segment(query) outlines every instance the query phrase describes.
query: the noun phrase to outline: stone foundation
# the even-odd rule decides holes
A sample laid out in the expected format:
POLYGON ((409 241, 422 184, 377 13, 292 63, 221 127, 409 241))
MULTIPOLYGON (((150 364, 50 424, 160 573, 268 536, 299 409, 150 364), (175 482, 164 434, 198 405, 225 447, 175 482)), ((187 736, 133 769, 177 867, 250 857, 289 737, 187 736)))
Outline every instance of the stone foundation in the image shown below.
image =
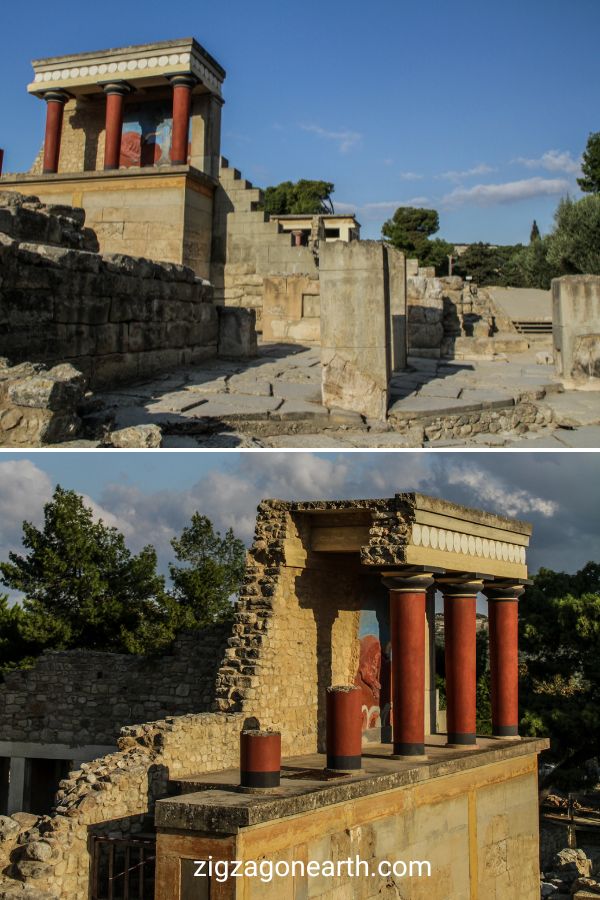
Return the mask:
POLYGON ((600 276, 582 275, 578 276, 566 276, 552 281, 554 353, 557 371, 567 386, 573 388, 597 388, 600 384, 600 276))

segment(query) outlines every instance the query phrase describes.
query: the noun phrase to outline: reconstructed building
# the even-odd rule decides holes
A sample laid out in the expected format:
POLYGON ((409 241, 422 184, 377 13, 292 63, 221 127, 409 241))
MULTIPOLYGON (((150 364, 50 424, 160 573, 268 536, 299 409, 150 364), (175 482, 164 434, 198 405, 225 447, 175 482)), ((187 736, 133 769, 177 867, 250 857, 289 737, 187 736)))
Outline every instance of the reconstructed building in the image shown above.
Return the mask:
POLYGON ((46 104, 45 140, 30 172, 0 177, 0 190, 14 190, 41 198, 42 202, 84 208, 87 225, 96 232, 101 252, 121 253, 187 265, 214 285, 216 302, 256 309, 258 331, 262 330, 262 301, 264 276, 300 273, 316 279, 315 242, 334 239, 357 240, 360 226, 353 216, 302 217, 269 217, 259 209, 263 195, 220 155, 224 69, 194 38, 34 60, 34 77, 27 90, 46 104))
POLYGON ((527 579, 526 554, 532 528, 524 522, 418 494, 402 494, 386 499, 261 503, 245 578, 227 648, 219 669, 211 711, 122 728, 117 752, 85 765, 61 782, 55 813, 42 821, 11 850, 7 872, 44 892, 39 897, 104 897, 115 880, 133 896, 170 900, 202 897, 331 896, 332 887, 340 898, 409 897, 445 900, 467 897, 530 900, 539 897, 537 755, 547 741, 518 737, 518 600, 527 579), (336 860, 363 859, 370 874, 312 878, 305 870, 265 885, 259 878, 221 881, 217 873, 196 877, 197 861, 264 861, 276 863, 336 860), (494 736, 476 735, 475 682, 476 598, 482 592, 488 599, 494 736), (441 733, 434 688, 434 592, 444 597, 447 712, 447 730, 441 733), (429 876, 392 875, 380 862, 429 861, 429 876))

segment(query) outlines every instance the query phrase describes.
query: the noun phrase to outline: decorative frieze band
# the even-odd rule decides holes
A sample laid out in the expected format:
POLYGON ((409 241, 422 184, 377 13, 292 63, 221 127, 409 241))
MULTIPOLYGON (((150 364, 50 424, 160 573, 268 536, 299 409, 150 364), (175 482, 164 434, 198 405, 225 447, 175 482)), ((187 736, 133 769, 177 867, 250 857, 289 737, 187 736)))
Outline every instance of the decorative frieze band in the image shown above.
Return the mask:
POLYGON ((499 541, 487 538, 431 526, 415 523, 412 527, 412 543, 415 545, 442 551, 487 559, 508 561, 525 565, 526 559, 526 552, 525 547, 505 541, 499 541))
POLYGON ((220 93, 221 87, 221 82, 206 65, 189 52, 159 55, 155 55, 127 60, 116 61, 51 70, 36 73, 34 79, 35 84, 47 83, 84 78, 100 78, 117 74, 137 72, 141 74, 150 75, 154 69, 177 66, 191 71, 208 87, 216 93, 220 93))

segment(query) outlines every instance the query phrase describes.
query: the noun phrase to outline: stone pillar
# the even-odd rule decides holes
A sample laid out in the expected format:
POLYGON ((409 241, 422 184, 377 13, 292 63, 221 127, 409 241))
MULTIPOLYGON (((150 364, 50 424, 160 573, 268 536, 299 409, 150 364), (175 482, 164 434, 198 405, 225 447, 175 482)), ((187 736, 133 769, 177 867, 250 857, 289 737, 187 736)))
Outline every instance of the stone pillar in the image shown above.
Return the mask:
POLYGON ((43 159, 43 174, 55 174, 58 170, 64 107, 70 96, 62 90, 44 92, 44 99, 47 104, 43 159))
POLYGON ((22 757, 11 757, 9 769, 9 785, 8 790, 7 813, 9 816, 16 812, 24 811, 24 795, 26 759, 22 757))
POLYGON ((191 99, 192 91, 197 82, 196 78, 190 74, 171 76, 170 81, 173 87, 173 108, 171 154, 171 165, 187 165, 188 157, 189 131, 191 99))
POLYGON ((123 119, 123 97, 131 91, 131 87, 127 82, 117 81, 103 84, 103 88, 106 95, 105 141, 104 160, 104 170, 115 170, 119 168, 120 160, 123 119))
POLYGON ((293 230, 292 233, 293 242, 293 246, 298 247, 303 246, 303 232, 300 230, 293 230))
POLYGON ((483 586, 481 581, 473 581, 460 584, 443 584, 444 604, 445 658, 447 709, 447 745, 467 749, 476 747, 476 596, 483 586))
POLYGON ((410 577, 394 576, 384 578, 384 584, 390 589, 390 634, 391 648, 393 757, 398 758, 424 757, 425 730, 425 660, 426 653, 425 634, 426 596, 433 579, 427 573, 410 577))
POLYGON ((518 700, 518 600, 524 589, 521 585, 497 586, 485 585, 484 592, 488 600, 489 639, 491 680, 492 732, 494 737, 505 739, 519 739, 518 730, 519 719, 518 700))

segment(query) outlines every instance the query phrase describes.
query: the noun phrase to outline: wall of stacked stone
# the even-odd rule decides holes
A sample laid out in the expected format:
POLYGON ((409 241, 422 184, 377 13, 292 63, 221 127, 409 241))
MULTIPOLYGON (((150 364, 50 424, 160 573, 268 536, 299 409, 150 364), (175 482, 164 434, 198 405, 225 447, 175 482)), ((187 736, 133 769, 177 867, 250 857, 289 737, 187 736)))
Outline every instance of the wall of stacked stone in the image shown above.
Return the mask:
POLYGON ((424 439, 431 441, 456 439, 479 434, 493 434, 511 432, 523 433, 540 428, 551 423, 554 417, 552 409, 544 404, 527 400, 513 405, 499 406, 490 403, 490 408, 480 408, 451 415, 446 412, 442 415, 416 416, 405 415, 392 416, 390 420, 395 430, 401 433, 415 433, 417 429, 421 429, 424 439))
POLYGON ((215 680, 229 632, 230 625, 219 625, 199 631, 179 635, 169 654, 156 657, 144 657, 84 650, 46 651, 31 669, 9 672, 0 686, 0 732, 3 740, 66 744, 71 746, 94 745, 115 745, 122 727, 165 717, 209 710, 213 704, 215 680))
MULTIPOLYGON (((465 282, 460 276, 437 277, 427 269, 419 269, 417 274, 408 274, 407 281, 408 326, 409 354, 429 358, 453 357, 456 340, 466 338, 489 338, 500 332, 504 334, 517 334, 513 323, 494 302, 489 292, 473 283, 465 282)), ((414 272, 414 267, 410 267, 408 272, 414 272)))
POLYGON ((318 272, 315 256, 309 247, 293 247, 291 235, 281 232, 278 223, 269 220, 268 216, 258 208, 263 198, 262 191, 243 178, 238 170, 230 166, 227 160, 222 159, 219 177, 219 186, 214 195, 213 230, 210 279, 215 291, 215 301, 229 306, 255 309, 257 330, 262 332, 263 284, 265 276, 302 274, 316 276, 318 272))
POLYGON ((8 356, 12 362, 70 362, 87 377, 91 387, 107 387, 124 380, 142 378, 155 371, 198 362, 217 355, 219 321, 210 286, 188 267, 113 254, 99 255, 93 234, 83 228, 83 210, 45 206, 36 199, 7 192, 0 194, 0 356, 8 356))

